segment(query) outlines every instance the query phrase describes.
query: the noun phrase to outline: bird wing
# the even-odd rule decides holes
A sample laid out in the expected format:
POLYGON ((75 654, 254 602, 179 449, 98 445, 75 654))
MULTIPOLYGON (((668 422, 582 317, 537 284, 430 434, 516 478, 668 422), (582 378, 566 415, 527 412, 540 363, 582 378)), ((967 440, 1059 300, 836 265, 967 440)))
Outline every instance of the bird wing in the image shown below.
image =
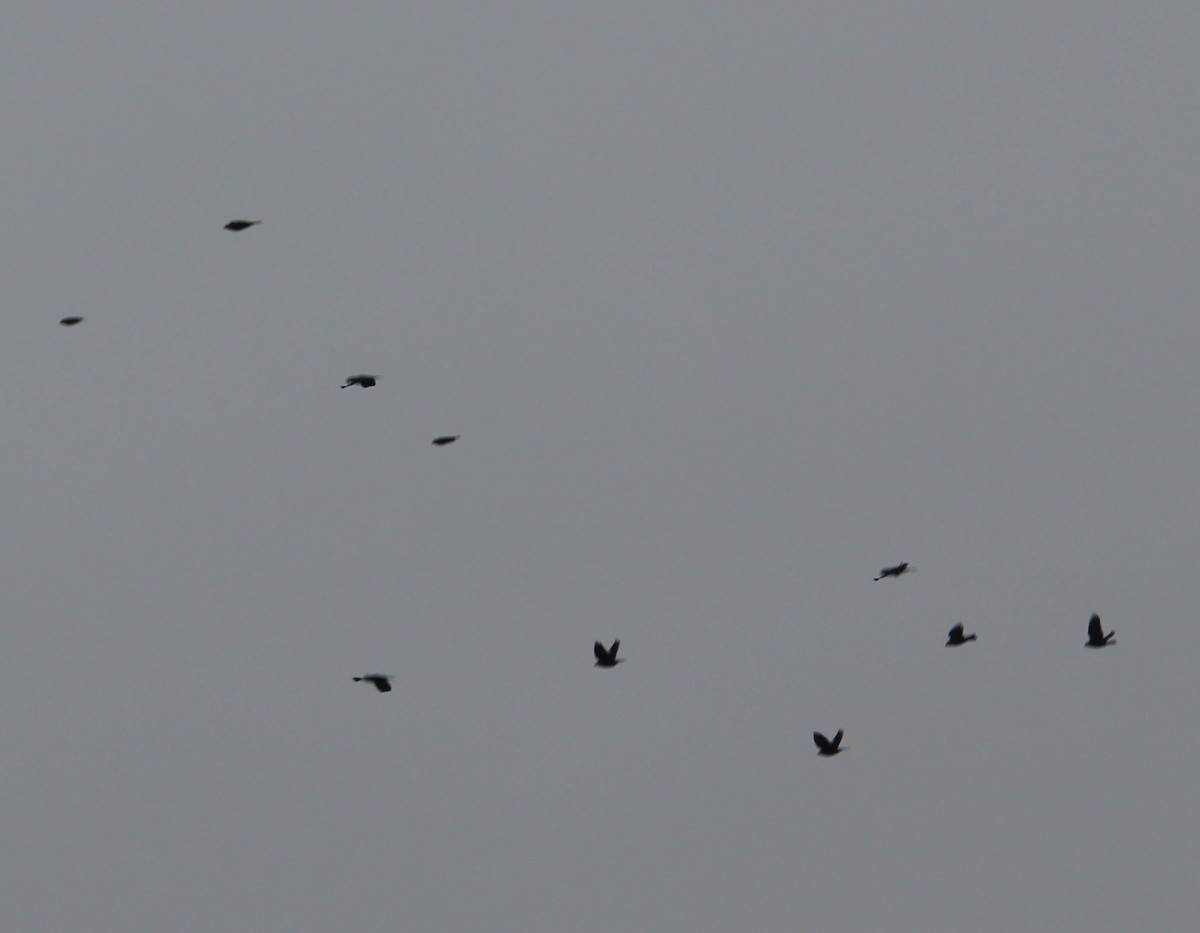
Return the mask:
POLYGON ((821 732, 814 731, 813 736, 814 742, 820 751, 828 751, 833 747, 827 738, 821 732))
POLYGON ((594 647, 594 653, 598 661, 603 662, 608 661, 608 653, 600 641, 596 641, 594 647))
POLYGON ((949 639, 953 641, 961 640, 964 632, 964 626, 961 622, 952 627, 948 634, 949 639))
POLYGON ((609 659, 615 662, 620 644, 620 639, 615 639, 609 651, 609 659))
POLYGON ((840 745, 843 738, 843 730, 839 729, 833 739, 831 743, 832 747, 836 750, 840 745))
POLYGON ((1101 620, 1098 614, 1093 614, 1089 622, 1088 629, 1089 639, 1093 641, 1103 641, 1103 632, 1101 620))
POLYGON ((371 679, 377 690, 382 693, 390 692, 392 689, 389 678, 382 676, 378 676, 371 679))

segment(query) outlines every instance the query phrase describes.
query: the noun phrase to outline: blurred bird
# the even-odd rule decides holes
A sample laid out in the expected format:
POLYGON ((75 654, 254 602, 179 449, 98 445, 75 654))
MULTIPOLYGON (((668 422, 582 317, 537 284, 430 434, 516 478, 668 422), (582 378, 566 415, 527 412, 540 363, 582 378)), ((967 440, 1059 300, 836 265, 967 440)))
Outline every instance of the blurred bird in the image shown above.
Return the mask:
POLYGON ((1092 648, 1101 648, 1111 644, 1116 645, 1114 638, 1116 632, 1111 630, 1108 634, 1104 634, 1100 618, 1097 614, 1093 614, 1089 622, 1088 629, 1088 641, 1085 646, 1092 648))
POLYGON ((372 684, 378 692, 383 693, 390 692, 392 688, 389 677, 381 674, 369 674, 367 675, 353 677, 354 682, 363 682, 372 684))
POLYGON ((964 644, 969 641, 974 641, 977 637, 975 633, 968 635, 964 635, 964 627, 962 623, 958 623, 951 628, 948 634, 947 646, 955 646, 964 644))
POLYGON ((437 438, 432 441, 432 444, 436 446, 445 446, 451 444, 460 439, 461 435, 456 435, 452 436, 442 436, 437 438))
POLYGON ((82 322, 84 317, 75 316, 63 317, 59 322, 61 326, 72 327, 82 322))
POLYGON ((607 649, 598 641, 594 643, 594 653, 597 659, 594 666, 605 668, 609 668, 614 667, 625 660, 616 658, 620 643, 619 639, 613 642, 611 648, 607 649))
POLYGON ((241 231, 262 223, 262 221, 257 221, 241 220, 239 219, 231 221, 225 225, 224 229, 230 231, 241 231))
POLYGON ((819 732, 813 732, 813 738, 821 756, 831 757, 838 754, 846 749, 839 748, 843 737, 843 730, 839 729, 834 737, 831 741, 819 732))
POLYGON ((359 374, 347 378, 346 383, 340 387, 345 388, 356 385, 366 388, 375 386, 378 377, 366 374, 359 374))
POLYGON ((880 571, 880 575, 873 579, 877 582, 882 579, 890 577, 897 578, 907 572, 912 572, 916 568, 910 568, 906 561, 894 566, 884 568, 880 571))

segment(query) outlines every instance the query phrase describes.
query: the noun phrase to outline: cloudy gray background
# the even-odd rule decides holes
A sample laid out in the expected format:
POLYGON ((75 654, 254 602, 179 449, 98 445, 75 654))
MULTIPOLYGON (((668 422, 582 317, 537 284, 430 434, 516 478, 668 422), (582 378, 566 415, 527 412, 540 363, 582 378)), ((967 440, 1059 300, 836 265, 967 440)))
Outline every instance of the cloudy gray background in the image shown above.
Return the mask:
POLYGON ((20 931, 1186 930, 1199 912, 1197 467, 1199 14, 1190 4, 561 2, 52 4, 13 1, 0 37, 4 121, 2 571, 5 612, 0 660, 3 926, 20 931), (610 672, 592 668, 591 641, 619 637, 629 662, 610 672), (1083 649, 1090 612, 1118 631, 1115 651, 1083 649), (818 759, 810 732, 843 728, 849 752, 818 759), (374 669, 397 675, 390 696, 351 683, 374 669), (941 647, 956 620, 980 634, 966 649, 941 647), (902 559, 920 572, 877 585, 878 568, 902 559), (371 391, 337 389, 354 372, 381 374, 371 391), (240 235, 220 229, 234 216, 266 221, 240 235))

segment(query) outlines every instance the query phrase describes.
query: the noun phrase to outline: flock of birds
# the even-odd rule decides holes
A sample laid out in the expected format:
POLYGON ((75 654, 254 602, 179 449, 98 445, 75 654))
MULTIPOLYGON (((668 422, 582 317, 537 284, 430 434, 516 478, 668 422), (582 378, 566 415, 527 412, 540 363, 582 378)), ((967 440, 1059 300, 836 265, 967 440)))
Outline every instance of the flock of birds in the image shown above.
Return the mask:
MULTIPOLYGON (((355 385, 365 389, 376 386, 379 377, 371 374, 356 374, 347 378, 341 388, 345 389, 355 385)), ((230 221, 224 226, 225 230, 233 232, 243 231, 257 225, 261 224, 262 220, 252 220, 236 219, 230 221)), ((436 438, 431 442, 435 446, 445 446, 453 443, 460 439, 462 435, 444 435, 436 438)), ((85 319, 80 316, 68 316, 60 319, 59 324, 65 327, 73 327, 81 323, 85 319)), ((381 692, 386 692, 381 686, 381 692)), ((369 675, 373 677, 378 675, 369 675)))
MULTIPOLYGON (((1104 633, 1101 620, 1098 614, 1093 614, 1089 620, 1086 647, 1099 648, 1115 644, 1115 631, 1104 633)), ((841 745, 843 730, 839 729, 832 740, 818 731, 814 731, 813 737, 819 756, 832 757, 845 750, 841 745)), ((976 633, 965 634, 963 623, 957 623, 949 630, 946 647, 960 646, 977 639, 976 633)), ((893 566, 883 568, 878 576, 873 579, 877 582, 887 578, 897 579, 905 573, 913 572, 916 568, 910 566, 906 561, 893 566)), ((597 656, 600 657, 601 645, 597 642, 596 647, 597 656)), ((618 643, 614 643, 613 651, 614 655, 618 643)))
MULTIPOLYGON (((611 669, 626 660, 617 656, 621 642, 617 638, 607 649, 599 640, 594 643, 595 667, 611 669)), ((1105 634, 1099 615, 1093 614, 1089 620, 1087 648, 1101 648, 1116 644, 1113 630, 1105 634)), ((849 748, 841 745, 845 732, 840 727, 831 740, 817 730, 812 735, 820 756, 832 757, 849 748)), ((393 690, 390 675, 372 673, 353 677, 353 682, 368 684, 380 693, 387 693, 393 690)), ((976 633, 965 634, 963 623, 957 623, 949 631, 946 646, 960 646, 977 639, 976 633)), ((917 569, 906 562, 883 568, 874 580, 896 579, 917 569)), ((357 386, 365 389, 375 386, 379 377, 371 374, 356 374, 347 378, 341 389, 357 386)), ((243 231, 263 222, 259 220, 234 219, 227 223, 223 229, 233 232, 243 231)), ((461 435, 444 435, 433 439, 432 445, 442 447, 460 440, 461 435)), ((79 315, 61 318, 59 323, 66 327, 76 326, 84 320, 79 315)))
MULTIPOLYGON (((1115 631, 1104 632, 1101 620, 1097 613, 1089 619, 1087 648, 1100 648, 1115 644, 1115 631)), ((616 657, 621 643, 617 638, 607 649, 601 641, 594 642, 595 667, 612 669, 627 659, 616 657)), ((848 749, 841 745, 845 731, 839 728, 831 740, 819 731, 814 731, 813 738, 820 757, 832 757, 848 749)), ((949 630, 946 646, 960 646, 977 639, 977 633, 966 634, 963 623, 957 623, 949 630)), ((368 674, 353 678, 355 682, 368 683, 381 693, 391 692, 392 688, 390 677, 382 674, 368 674)), ((883 568, 874 580, 878 581, 889 578, 895 579, 916 569, 905 562, 883 568)))
MULTIPOLYGON (((1116 644, 1114 639, 1115 631, 1104 633, 1099 614, 1093 614, 1089 620, 1086 647, 1099 648, 1116 644)), ((819 756, 832 757, 845 750, 841 745, 844 731, 839 729, 833 739, 829 739, 819 731, 814 731, 813 737, 819 756)), ((963 623, 956 623, 949 631, 946 646, 960 646, 977 639, 976 633, 966 634, 963 623)), ((905 574, 916 570, 905 561, 895 565, 883 568, 878 576, 873 579, 877 582, 887 578, 897 579, 905 574)), ((601 645, 597 642, 596 647, 597 656, 600 657, 601 645)), ((616 643, 614 642, 613 652, 615 655, 616 643)))
MULTIPOLYGON (((392 692, 391 678, 387 675, 376 673, 353 677, 354 682, 371 684, 380 693, 392 692)), ((376 386, 379 377, 371 374, 356 374, 347 378, 341 388, 356 386, 364 389, 376 386)), ((228 222, 223 228, 228 231, 239 232, 261 224, 261 220, 234 219, 228 222)), ((433 446, 442 447, 455 443, 462 435, 442 435, 432 440, 433 446)), ((84 318, 80 316, 68 316, 60 319, 59 324, 65 327, 73 327, 83 322, 84 318)), ((612 647, 613 661, 608 666, 614 666, 617 662, 615 658, 618 641, 612 647)))

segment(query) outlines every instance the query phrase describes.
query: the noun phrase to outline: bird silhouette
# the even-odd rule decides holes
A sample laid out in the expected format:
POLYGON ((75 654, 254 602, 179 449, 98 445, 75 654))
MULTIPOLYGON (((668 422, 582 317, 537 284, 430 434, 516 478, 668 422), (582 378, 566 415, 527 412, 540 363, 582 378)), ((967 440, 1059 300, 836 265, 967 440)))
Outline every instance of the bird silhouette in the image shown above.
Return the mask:
POLYGON ((903 562, 893 566, 884 568, 880 571, 880 575, 873 579, 877 582, 885 578, 898 578, 905 573, 914 571, 916 568, 910 568, 908 562, 903 562))
POLYGON ((819 755, 829 757, 836 755, 845 750, 840 747, 843 736, 843 731, 840 728, 832 740, 825 737, 822 733, 814 731, 813 736, 814 742, 817 746, 819 755))
POLYGON ((63 317, 59 322, 61 326, 72 327, 82 322, 84 317, 76 316, 63 317))
POLYGON ((366 388, 375 386, 378 377, 366 374, 359 374, 347 378, 346 383, 340 387, 345 388, 356 385, 366 388))
POLYGON ((1110 645, 1115 645, 1116 643, 1114 639, 1115 631, 1104 634, 1100 618, 1097 614, 1093 614, 1089 622, 1088 629, 1088 641, 1085 646, 1092 648, 1101 648, 1110 645))
POLYGON ((626 659, 618 659, 617 654, 621 640, 617 639, 613 643, 610 649, 605 649, 602 643, 598 641, 594 643, 594 653, 597 659, 594 666, 605 668, 612 668, 626 659))
POLYGON ((383 693, 390 692, 392 689, 389 676, 381 674, 369 674, 361 676, 357 676, 353 678, 354 682, 362 682, 372 684, 378 692, 383 693))
POLYGON ((442 436, 437 438, 432 441, 432 444, 436 446, 445 446, 453 443, 460 439, 461 435, 455 435, 451 436, 442 436))
POLYGON ((230 231, 241 231, 262 223, 262 221, 253 221, 237 219, 229 222, 225 225, 224 229, 230 231))
POLYGON ((964 644, 969 641, 973 641, 977 638, 976 634, 964 635, 964 627, 962 623, 958 623, 951 628, 948 634, 947 646, 955 646, 964 644))

